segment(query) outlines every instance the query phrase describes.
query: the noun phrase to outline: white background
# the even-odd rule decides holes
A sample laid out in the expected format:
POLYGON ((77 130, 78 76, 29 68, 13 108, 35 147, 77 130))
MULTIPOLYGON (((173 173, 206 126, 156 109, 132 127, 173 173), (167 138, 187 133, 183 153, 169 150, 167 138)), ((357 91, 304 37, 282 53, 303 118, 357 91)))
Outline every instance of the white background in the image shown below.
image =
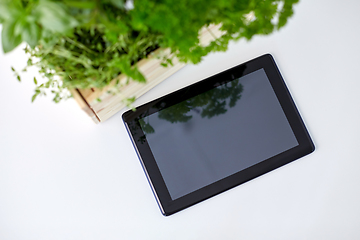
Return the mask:
POLYGON ((26 64, 26 58, 20 49, 6 55, 0 53, 0 240, 105 239, 278 239, 360 239, 360 233, 360 76, 360 2, 356 0, 328 1, 323 0, 303 0, 295 7, 295 15, 281 31, 265 37, 256 37, 250 42, 242 41, 231 44, 227 52, 211 54, 199 65, 185 67, 137 101, 138 105, 263 54, 272 53, 276 60, 317 148, 314 153, 274 171, 169 217, 162 216, 155 201, 138 159, 120 117, 121 111, 106 122, 96 125, 81 111, 73 100, 56 105, 48 98, 40 98, 32 104, 30 100, 34 89, 32 74, 24 75, 22 83, 17 82, 9 66, 20 68, 26 64))

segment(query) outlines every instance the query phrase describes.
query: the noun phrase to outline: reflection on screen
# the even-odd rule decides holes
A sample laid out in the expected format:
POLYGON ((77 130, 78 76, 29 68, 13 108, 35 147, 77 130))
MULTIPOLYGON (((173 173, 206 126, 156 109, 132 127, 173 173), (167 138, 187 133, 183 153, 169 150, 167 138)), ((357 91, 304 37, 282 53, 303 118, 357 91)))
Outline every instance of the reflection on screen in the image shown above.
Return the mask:
POLYGON ((296 146, 298 143, 284 114, 264 70, 260 69, 252 73, 230 82, 192 98, 141 119, 140 124, 146 135, 147 140, 166 185, 173 200, 206 186, 296 146))

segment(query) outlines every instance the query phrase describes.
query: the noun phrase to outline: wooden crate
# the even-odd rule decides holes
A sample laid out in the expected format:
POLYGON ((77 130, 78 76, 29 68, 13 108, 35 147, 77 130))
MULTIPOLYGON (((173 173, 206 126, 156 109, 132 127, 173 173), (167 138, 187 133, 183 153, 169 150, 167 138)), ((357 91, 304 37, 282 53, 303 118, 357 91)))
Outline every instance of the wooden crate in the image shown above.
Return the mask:
MULTIPOLYGON (((139 97, 186 65, 183 63, 179 62, 177 58, 172 59, 173 66, 164 67, 159 64, 163 61, 155 56, 171 53, 169 49, 158 49, 147 58, 140 60, 136 65, 146 79, 146 84, 142 83, 131 81, 126 86, 127 77, 122 74, 115 78, 110 85, 102 89, 98 89, 94 88, 90 89, 73 89, 71 92, 81 108, 90 116, 95 123, 103 122, 126 106, 122 99, 133 97, 137 98, 139 97), (120 90, 118 94, 108 93, 108 91, 114 87, 117 80, 125 85, 118 89, 120 90)), ((221 36, 223 32, 219 31, 220 25, 212 25, 207 28, 203 28, 200 33, 200 43, 203 45, 207 45, 215 38, 221 36)))

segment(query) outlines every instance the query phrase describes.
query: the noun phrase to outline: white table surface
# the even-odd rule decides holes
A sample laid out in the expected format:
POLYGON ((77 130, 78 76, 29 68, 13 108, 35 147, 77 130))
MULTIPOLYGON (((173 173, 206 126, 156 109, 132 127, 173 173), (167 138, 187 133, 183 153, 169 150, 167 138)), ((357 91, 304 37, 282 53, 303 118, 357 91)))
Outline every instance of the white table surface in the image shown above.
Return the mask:
POLYGON ((22 83, 17 82, 9 66, 22 67, 27 61, 20 48, 8 55, 0 54, 0 100, 2 104, 0 116, 0 240, 103 239, 328 239, 360 239, 360 233, 360 66, 360 2, 356 0, 330 1, 322 0, 303 0, 295 7, 295 15, 281 31, 265 37, 256 37, 250 42, 242 41, 231 44, 227 52, 211 54, 199 65, 187 66, 139 99, 136 104, 143 103, 263 54, 270 53, 274 56, 317 148, 314 153, 269 173, 169 217, 162 216, 120 117, 121 111, 105 122, 96 126, 79 108, 73 99, 57 105, 48 98, 40 98, 31 104, 34 86, 31 74, 24 75, 22 83))

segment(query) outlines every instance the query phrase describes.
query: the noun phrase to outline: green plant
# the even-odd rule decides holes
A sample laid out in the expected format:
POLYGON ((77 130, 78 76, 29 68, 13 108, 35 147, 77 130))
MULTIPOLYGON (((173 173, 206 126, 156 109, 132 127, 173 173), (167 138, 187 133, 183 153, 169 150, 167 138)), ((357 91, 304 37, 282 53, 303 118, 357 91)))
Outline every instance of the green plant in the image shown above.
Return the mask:
POLYGON ((9 52, 23 42, 28 44, 25 50, 30 56, 27 66, 38 66, 41 73, 46 77, 47 81, 40 84, 34 79, 36 86, 33 100, 39 95, 45 94, 45 89, 51 89, 55 103, 68 96, 65 89, 82 88, 101 88, 107 85, 121 72, 134 81, 145 82, 146 80, 134 64, 140 59, 145 57, 156 48, 170 48, 172 55, 164 56, 162 65, 172 64, 170 56, 175 56, 184 62, 198 63, 207 54, 214 51, 225 51, 230 40, 236 40, 242 38, 250 40, 256 34, 268 34, 283 27, 293 12, 293 5, 299 0, 136 0, 132 1, 128 0, 0 0, 0 22, 3 26, 2 31, 2 46, 4 52, 9 52), (221 29, 226 33, 206 46, 199 45, 198 33, 200 29, 211 24, 222 24, 221 29))

